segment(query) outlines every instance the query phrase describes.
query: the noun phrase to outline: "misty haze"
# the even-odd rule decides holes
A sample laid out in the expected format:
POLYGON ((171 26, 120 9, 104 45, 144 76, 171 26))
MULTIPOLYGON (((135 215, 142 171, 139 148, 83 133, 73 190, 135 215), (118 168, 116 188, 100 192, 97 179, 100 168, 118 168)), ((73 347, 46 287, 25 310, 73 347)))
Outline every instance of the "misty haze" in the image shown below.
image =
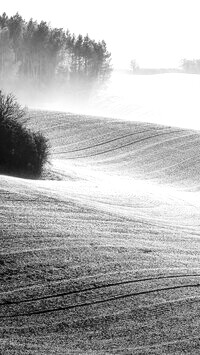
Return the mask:
POLYGON ((200 354, 200 323, 199 290, 200 284, 200 100, 200 52, 198 48, 198 38, 200 31, 198 4, 197 0, 170 0, 166 3, 155 0, 100 1, 84 0, 59 0, 55 3, 37 1, 33 4, 20 0, 15 3, 11 0, 0 3, 0 263, 1 275, 0 298, 0 352, 4 355, 28 354, 32 355, 75 354, 96 355, 121 354, 132 355, 159 354, 200 354))

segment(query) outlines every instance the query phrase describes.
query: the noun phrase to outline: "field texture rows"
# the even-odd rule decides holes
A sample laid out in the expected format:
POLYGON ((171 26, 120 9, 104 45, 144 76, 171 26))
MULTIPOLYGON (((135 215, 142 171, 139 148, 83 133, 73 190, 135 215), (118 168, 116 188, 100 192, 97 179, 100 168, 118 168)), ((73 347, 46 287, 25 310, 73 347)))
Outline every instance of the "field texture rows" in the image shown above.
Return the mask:
POLYGON ((1 354, 168 354, 200 354, 200 308, 199 304, 200 284, 200 132, 144 123, 123 121, 79 115, 39 111, 29 111, 27 126, 38 129, 48 137, 51 145, 50 162, 41 180, 28 180, 0 175, 0 237, 1 249, 0 263, 1 277, 0 304, 1 354))

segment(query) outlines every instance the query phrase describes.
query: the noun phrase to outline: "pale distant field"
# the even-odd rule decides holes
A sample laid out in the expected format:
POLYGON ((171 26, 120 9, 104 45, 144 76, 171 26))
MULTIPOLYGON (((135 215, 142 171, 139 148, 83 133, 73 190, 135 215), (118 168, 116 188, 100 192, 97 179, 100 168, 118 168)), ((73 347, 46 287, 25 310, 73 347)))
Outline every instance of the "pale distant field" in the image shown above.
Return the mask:
POLYGON ((14 354, 200 354, 200 348, 200 147, 200 132, 141 122, 134 122, 55 112, 30 111, 28 126, 42 131, 51 141, 51 156, 44 180, 28 180, 0 175, 0 214, 1 232, 0 244, 1 285, 0 300, 1 354, 14 354))
MULTIPOLYGON (((73 104, 70 99, 63 100, 59 95, 55 95, 50 101, 48 95, 42 103, 40 107, 49 110, 61 110, 65 112, 70 112, 110 117, 114 117, 118 119, 156 123, 178 127, 200 130, 200 103, 199 99, 200 93, 200 75, 194 74, 187 74, 177 73, 150 75, 138 75, 128 74, 121 72, 113 72, 110 80, 98 93, 94 92, 86 102, 78 98, 73 104)), ((33 102, 31 107, 39 108, 38 104, 33 102)))

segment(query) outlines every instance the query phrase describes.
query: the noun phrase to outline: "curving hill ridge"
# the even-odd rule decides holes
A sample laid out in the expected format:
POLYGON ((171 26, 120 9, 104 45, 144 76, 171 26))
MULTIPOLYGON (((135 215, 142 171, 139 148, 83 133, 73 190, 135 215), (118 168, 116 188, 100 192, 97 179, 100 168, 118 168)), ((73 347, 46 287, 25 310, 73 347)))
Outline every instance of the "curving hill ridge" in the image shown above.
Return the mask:
POLYGON ((31 111, 29 115, 28 126, 39 129, 49 137, 51 144, 51 163, 46 174, 46 179, 36 181, 0 176, 1 204, 1 257, 2 283, 0 296, 1 350, 4 354, 198 354, 200 350, 199 330, 200 252, 199 246, 200 224, 200 194, 199 190, 200 174, 200 132, 137 122, 128 122, 85 116, 51 112, 31 111))
POLYGON ((145 179, 149 178, 159 182, 165 182, 188 187, 198 187, 199 181, 199 151, 200 134, 198 131, 167 127, 158 125, 138 122, 127 122, 116 120, 97 118, 99 117, 82 116, 59 113, 55 114, 44 112, 38 113, 34 112, 29 116, 31 117, 30 126, 34 128, 37 127, 48 136, 51 142, 52 150, 52 155, 54 159, 76 160, 80 163, 91 164, 120 175, 127 175, 134 178, 145 179))

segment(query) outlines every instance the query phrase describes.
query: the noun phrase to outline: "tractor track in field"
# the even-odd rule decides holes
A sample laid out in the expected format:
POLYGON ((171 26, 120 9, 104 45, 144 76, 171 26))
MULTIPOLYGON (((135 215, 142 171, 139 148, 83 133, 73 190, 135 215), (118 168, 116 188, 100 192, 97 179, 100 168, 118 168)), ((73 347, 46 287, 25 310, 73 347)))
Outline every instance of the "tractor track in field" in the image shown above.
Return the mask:
POLYGON ((54 308, 39 310, 23 313, 7 315, 1 315, 0 318, 2 319, 6 318, 23 317, 35 315, 61 311, 62 310, 67 310, 79 308, 96 305, 97 304, 102 304, 108 302, 124 299, 136 296, 147 295, 149 294, 158 292, 174 290, 186 288, 198 288, 200 287, 200 283, 193 284, 191 283, 192 284, 178 285, 170 286, 158 288, 147 290, 137 292, 129 293, 113 297, 111 297, 104 299, 87 302, 69 305, 67 306, 60 306, 56 308, 54 308))
MULTIPOLYGON (((51 295, 49 295, 21 300, 17 300, 1 302, 0 306, 7 306, 28 303, 40 301, 73 295, 96 290, 103 289, 111 287, 126 285, 130 285, 134 283, 139 283, 149 281, 154 281, 170 279, 178 279, 190 277, 200 277, 200 274, 181 274, 177 275, 172 275, 153 277, 148 277, 139 279, 129 280, 100 285, 95 285, 84 289, 58 293, 51 295)), ((189 287, 200 287, 200 282, 195 284, 178 285, 163 287, 165 288, 158 288, 150 290, 143 291, 122 295, 92 302, 87 302, 83 304, 79 304, 65 307, 62 309, 68 309, 78 307, 85 305, 90 305, 103 302, 107 302, 112 300, 145 294, 167 290, 170 290, 189 287)), ((44 313, 58 310, 56 309, 40 311, 35 311, 34 315, 35 314, 44 313)), ((8 317, 10 316, 0 316, 0 318, 8 317)), ((25 313, 21 315, 26 315, 25 313)))
MULTIPOLYGON (((86 150, 94 148, 100 146, 105 145, 109 143, 111 143, 115 141, 118 141, 122 139, 144 133, 148 132, 152 132, 154 130, 150 129, 147 129, 149 130, 145 130, 132 133, 127 134, 123 136, 117 137, 103 142, 92 145, 77 149, 72 150, 68 150, 67 153, 72 153, 86 150)), ((54 155, 59 154, 61 154, 56 152, 55 151, 54 155)), ((162 130, 161 128, 160 130, 162 130)), ((64 153, 63 151, 62 153, 64 153)))
MULTIPOLYGON (((148 132, 152 132, 153 130, 151 129, 147 130, 146 130, 133 133, 129 134, 119 137, 99 143, 81 148, 70 150, 62 152, 52 152, 52 155, 57 155, 62 154, 79 152, 91 149, 96 147, 105 145, 109 143, 111 143, 115 141, 118 141, 125 138, 148 132)), ((181 138, 192 137, 196 135, 193 133, 189 133, 184 135, 182 136, 175 137, 171 139, 174 140, 181 138)), ((163 132, 163 134, 172 133, 176 133, 176 132, 180 133, 184 133, 185 132, 179 130, 171 132, 163 132)), ((163 129, 157 129, 153 131, 163 131, 163 129)), ((197 139, 199 139, 199 135, 197 133, 197 139)), ((153 137, 155 136, 151 136, 149 137, 145 137, 151 139, 149 138, 153 137)), ((160 144, 163 142, 159 142, 156 144, 160 144)), ((136 140, 135 142, 131 142, 132 144, 136 142, 137 144, 136 140)), ((119 148, 121 148, 120 147, 116 147, 119 148)), ((83 142, 82 140, 81 143, 83 142)), ((122 147, 124 146, 120 146, 122 147)), ((63 146, 62 147, 63 149, 63 146)))
MULTIPOLYGON (((183 131, 181 130, 179 131, 172 131, 160 133, 153 135, 152 135, 148 137, 141 138, 132 142, 126 143, 128 144, 121 145, 121 146, 106 150, 101 152, 95 153, 89 155, 70 157, 66 157, 67 160, 72 159, 74 160, 75 159, 87 158, 101 155, 118 150, 144 141, 150 139, 161 136, 168 134, 167 135, 174 133, 179 133, 183 131)), ((52 153, 52 155, 59 154, 65 154, 70 153, 67 151, 62 151, 64 152, 56 153, 52 153)), ((101 143, 98 145, 102 145, 105 143, 101 143)), ((92 148, 92 147, 93 146, 89 147, 92 148)), ((80 149, 79 151, 81 151, 80 149)))

